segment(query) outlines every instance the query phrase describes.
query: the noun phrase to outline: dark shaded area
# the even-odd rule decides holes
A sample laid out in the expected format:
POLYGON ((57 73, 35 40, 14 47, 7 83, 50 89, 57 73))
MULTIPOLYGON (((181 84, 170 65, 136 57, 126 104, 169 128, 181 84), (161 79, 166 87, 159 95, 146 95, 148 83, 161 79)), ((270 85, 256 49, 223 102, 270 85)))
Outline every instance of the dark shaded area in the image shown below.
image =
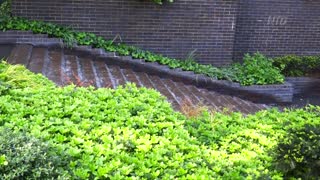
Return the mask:
POLYGON ((307 92, 295 95, 293 99, 293 103, 288 107, 300 108, 310 104, 312 105, 316 105, 320 106, 320 91, 311 91, 307 92))
POLYGON ((8 57, 10 54, 13 48, 13 45, 1 45, 0 43, 0 59, 8 58, 8 57))

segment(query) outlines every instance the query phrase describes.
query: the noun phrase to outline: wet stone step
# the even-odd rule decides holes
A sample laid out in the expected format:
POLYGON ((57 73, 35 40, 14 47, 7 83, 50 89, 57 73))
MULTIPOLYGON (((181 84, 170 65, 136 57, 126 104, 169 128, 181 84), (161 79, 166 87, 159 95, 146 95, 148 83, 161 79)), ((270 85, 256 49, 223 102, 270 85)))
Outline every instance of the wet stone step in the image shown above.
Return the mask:
POLYGON ((62 77, 62 71, 61 66, 62 58, 63 56, 61 51, 56 51, 52 50, 54 51, 49 51, 47 63, 45 61, 45 67, 47 67, 46 71, 45 72, 47 77, 54 82, 59 86, 61 86, 63 85, 61 77, 62 77))
POLYGON ((101 86, 97 86, 99 87, 112 88, 116 88, 114 81, 113 83, 113 78, 112 78, 110 73, 106 66, 105 62, 99 60, 93 61, 94 69, 95 67, 99 83, 96 84, 101 86))
POLYGON ((214 102, 211 101, 211 98, 209 98, 202 93, 204 92, 199 91, 199 89, 194 86, 190 85, 189 88, 190 91, 197 96, 200 101, 199 105, 206 106, 210 108, 211 106, 213 110, 214 109, 215 109, 214 107, 216 106, 214 102))
POLYGON ((47 48, 36 47, 32 49, 31 57, 29 62, 27 66, 27 68, 31 71, 35 73, 43 73, 44 63, 44 59, 46 59, 48 55, 48 51, 47 48))
POLYGON ((66 85, 74 84, 77 85, 77 82, 80 80, 76 78, 79 77, 78 68, 77 57, 72 55, 65 55, 64 57, 64 61, 62 65, 63 70, 62 77, 63 84, 66 85))
POLYGON ((126 82, 126 80, 121 71, 120 67, 115 65, 109 65, 107 66, 114 80, 115 84, 116 87, 120 85, 124 85, 126 82))
POLYGON ((139 83, 140 82, 142 86, 149 88, 155 89, 155 88, 152 83, 149 77, 149 75, 143 72, 135 72, 135 73, 139 79, 139 83))
POLYGON ((200 99, 190 91, 188 87, 184 83, 180 82, 173 82, 176 86, 177 87, 185 94, 186 100, 187 102, 191 102, 194 105, 198 105, 200 103, 200 99))
POLYGON ((95 73, 93 69, 93 67, 92 60, 88 58, 79 58, 80 67, 80 71, 78 71, 82 74, 80 74, 81 82, 81 86, 97 86, 96 83, 95 73))
POLYGON ((168 98, 169 102, 171 102, 172 106, 176 109, 180 109, 179 101, 176 98, 174 94, 172 94, 172 92, 166 88, 166 87, 163 83, 160 77, 154 76, 149 76, 149 78, 151 81, 156 90, 158 90, 160 93, 168 98))
POLYGON ((21 64, 27 66, 28 63, 32 52, 32 45, 16 45, 13 49, 10 56, 8 58, 8 62, 11 64, 21 64))
POLYGON ((163 82, 170 91, 174 94, 176 98, 179 103, 180 104, 187 103, 189 100, 188 95, 183 93, 176 85, 172 80, 168 79, 163 79, 163 82))
POLYGON ((136 87, 141 87, 142 85, 140 81, 137 77, 135 73, 136 72, 131 71, 133 70, 127 69, 121 69, 122 71, 122 73, 126 79, 127 82, 131 82, 136 84, 138 86, 136 87))

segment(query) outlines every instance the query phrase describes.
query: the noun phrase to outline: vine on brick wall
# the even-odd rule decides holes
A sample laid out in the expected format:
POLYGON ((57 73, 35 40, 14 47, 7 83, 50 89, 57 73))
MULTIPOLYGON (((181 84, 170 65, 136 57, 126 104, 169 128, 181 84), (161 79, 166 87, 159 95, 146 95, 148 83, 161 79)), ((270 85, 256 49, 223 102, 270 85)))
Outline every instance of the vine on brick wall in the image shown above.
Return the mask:
POLYGON ((6 0, 2 1, 0 0, 0 17, 7 16, 9 16, 11 13, 11 0, 6 0))
POLYGON ((175 0, 151 0, 154 2, 158 4, 161 4, 166 1, 171 3, 175 0))

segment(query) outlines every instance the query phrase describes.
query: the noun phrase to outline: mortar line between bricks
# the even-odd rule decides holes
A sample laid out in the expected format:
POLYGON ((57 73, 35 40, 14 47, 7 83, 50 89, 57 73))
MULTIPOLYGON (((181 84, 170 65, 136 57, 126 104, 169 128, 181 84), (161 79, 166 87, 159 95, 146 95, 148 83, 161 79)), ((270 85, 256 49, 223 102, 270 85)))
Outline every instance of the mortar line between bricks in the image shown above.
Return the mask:
POLYGON ((128 80, 125 75, 124 76, 123 69, 120 67, 119 66, 121 76, 122 76, 125 82, 125 84, 129 82, 131 81, 128 81, 128 80))
POLYGON ((245 101, 240 98, 233 97, 231 98, 237 100, 235 101, 240 101, 244 103, 245 104, 247 105, 245 106, 252 108, 256 111, 262 109, 258 107, 255 103, 250 103, 252 102, 245 101))
POLYGON ((105 63, 104 62, 104 66, 106 69, 110 78, 111 84, 112 82, 113 89, 115 89, 117 87, 115 82, 114 79, 114 78, 107 64, 105 63))
POLYGON ((143 86, 143 83, 142 83, 140 78, 137 74, 137 73, 133 71, 133 73, 136 78, 138 82, 141 87, 143 86))
MULTIPOLYGON (((189 94, 193 97, 190 97, 191 98, 197 101, 198 102, 193 102, 198 104, 199 102, 200 104, 200 101, 197 96, 196 96, 190 91, 189 90, 184 83, 180 82, 178 83, 173 81, 173 82, 177 87, 181 87, 179 89, 183 88, 185 91, 184 93, 188 92, 188 94, 189 94), (181 85, 176 85, 179 84, 181 85)), ((190 96, 185 96, 187 97, 190 98, 188 97, 190 96)))
POLYGON ((32 46, 31 46, 29 51, 28 49, 27 57, 26 58, 26 62, 24 62, 25 67, 27 67, 31 60, 32 50, 33 52, 34 47, 32 46))
POLYGON ((96 85, 99 89, 101 86, 101 84, 100 79, 97 73, 96 67, 93 61, 94 60, 90 60, 90 64, 94 75, 96 85))
POLYGON ((254 105, 254 102, 251 106, 248 102, 247 104, 247 101, 243 101, 242 99, 234 97, 227 97, 229 98, 236 103, 240 104, 241 102, 241 105, 245 107, 249 112, 249 113, 256 112, 258 110, 260 109, 258 108, 256 108, 252 105, 254 105))
POLYGON ((159 78, 161 83, 165 86, 166 90, 170 93, 178 104, 181 105, 181 102, 180 101, 176 96, 171 90, 168 86, 162 79, 163 78, 159 78))
POLYGON ((199 93, 199 97, 203 97, 204 99, 204 101, 200 103, 203 103, 205 106, 205 101, 207 101, 211 106, 215 107, 217 106, 213 103, 212 102, 210 98, 209 99, 208 101, 207 98, 204 94, 206 93, 204 93, 194 86, 191 87, 191 88, 198 93, 199 93))
POLYGON ((246 107, 242 106, 242 104, 237 101, 232 100, 231 102, 229 98, 227 97, 229 96, 223 95, 221 95, 221 99, 222 98, 230 104, 231 104, 235 107, 241 112, 246 114, 250 114, 250 112, 246 107))
POLYGON ((203 93, 202 94, 211 105, 215 110, 220 111, 220 110, 216 104, 214 100, 214 102, 211 100, 213 100, 210 95, 211 94, 207 94, 209 93, 201 89, 198 89, 199 93, 203 93))
POLYGON ((179 108, 175 106, 178 105, 179 107, 179 104, 168 90, 168 89, 162 86, 164 88, 162 89, 161 90, 161 85, 159 83, 157 84, 152 81, 156 80, 154 81, 160 81, 160 83, 161 83, 160 79, 161 81, 160 77, 156 76, 152 76, 151 78, 150 76, 150 80, 153 85, 157 91, 159 91, 162 95, 166 97, 169 102, 170 102, 173 107, 177 108, 179 108), (166 95, 165 92, 166 92, 170 93, 166 95), (153 79, 155 80, 152 80, 153 79))
MULTIPOLYGON (((177 87, 171 79, 166 79, 166 81, 167 81, 172 85, 173 85, 177 92, 178 91, 183 97, 181 98, 187 99, 187 95, 186 97, 185 93, 184 93, 179 89, 181 88, 175 88, 177 87)), ((171 86, 170 85, 170 87, 171 87, 171 86)))
POLYGON ((191 88, 187 86, 193 86, 191 85, 185 85, 184 83, 185 88, 198 100, 198 103, 201 103, 202 101, 200 98, 191 91, 190 90, 189 88, 191 88))
POLYGON ((155 85, 154 83, 149 76, 151 76, 149 74, 145 74, 147 78, 155 90, 158 90, 155 85))
POLYGON ((65 83, 65 77, 67 72, 66 67, 66 60, 65 55, 63 52, 61 59, 61 82, 63 86, 65 83))
MULTIPOLYGON (((142 71, 142 75, 140 76, 145 76, 146 80, 149 82, 153 89, 157 89, 156 88, 154 84, 150 78, 149 75, 143 72, 142 71)), ((147 85, 142 83, 142 86, 147 87, 145 86, 147 85)))
POLYGON ((46 48, 46 51, 44 57, 44 63, 42 71, 42 75, 43 73, 46 77, 47 76, 49 68, 50 63, 49 54, 49 49, 46 48))

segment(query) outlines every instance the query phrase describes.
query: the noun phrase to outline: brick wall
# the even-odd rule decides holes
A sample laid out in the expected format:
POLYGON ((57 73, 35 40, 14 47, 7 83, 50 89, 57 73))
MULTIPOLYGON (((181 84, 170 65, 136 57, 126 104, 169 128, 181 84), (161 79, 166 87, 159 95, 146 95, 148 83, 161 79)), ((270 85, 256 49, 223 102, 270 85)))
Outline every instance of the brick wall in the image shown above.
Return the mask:
POLYGON ((307 55, 320 54, 320 0, 176 0, 174 4, 156 5, 146 0, 53 0, 49 1, 29 0, 13 0, 13 14, 31 19, 43 20, 71 26, 78 30, 93 32, 109 39, 119 34, 124 42, 155 52, 164 54, 171 57, 180 58, 186 57, 188 53, 196 49, 197 58, 200 63, 208 63, 219 66, 231 63, 232 59, 237 60, 241 59, 244 53, 259 51, 270 56, 276 56, 288 54, 307 55))
POLYGON ((71 26, 78 30, 92 32, 110 39, 114 38, 118 33, 124 42, 130 44, 175 58, 184 58, 192 51, 196 49, 197 60, 202 63, 210 63, 216 65, 222 65, 230 63, 232 59, 232 55, 235 29, 233 29, 236 13, 237 3, 233 0, 178 0, 172 4, 166 4, 160 6, 146 0, 53 0, 49 1, 29 0, 13 0, 13 11, 14 15, 21 16, 31 19, 43 20, 71 26))
POLYGON ((235 44, 234 49, 234 59, 240 60, 244 53, 248 52, 252 53, 258 51, 270 56, 277 56, 289 54, 308 55, 320 54, 320 0, 239 0, 239 5, 237 19, 235 44))

